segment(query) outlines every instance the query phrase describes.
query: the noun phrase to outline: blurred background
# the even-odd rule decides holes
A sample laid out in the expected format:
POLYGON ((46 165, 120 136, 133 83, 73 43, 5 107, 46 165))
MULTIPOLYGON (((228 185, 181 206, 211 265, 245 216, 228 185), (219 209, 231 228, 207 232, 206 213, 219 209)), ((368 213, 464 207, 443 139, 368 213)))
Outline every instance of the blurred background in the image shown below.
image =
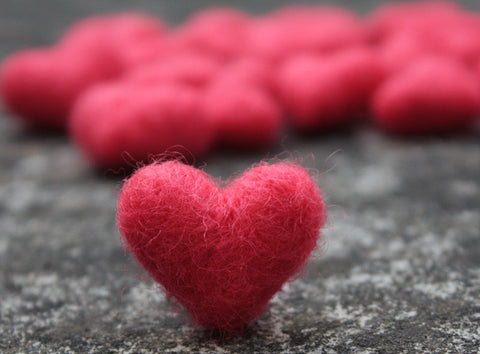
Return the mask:
MULTIPOLYGON (((159 16, 173 25, 179 24, 196 11, 215 6, 230 6, 254 14, 264 14, 283 5, 300 4, 327 4, 351 8, 364 15, 377 6, 387 3, 393 3, 402 1, 381 1, 371 0, 347 1, 343 0, 334 2, 320 1, 289 1, 279 0, 251 1, 213 1, 191 2, 181 1, 177 2, 141 0, 133 2, 126 0, 117 1, 105 0, 94 1, 90 0, 79 2, 56 0, 49 0, 40 4, 33 0, 16 1, 12 0, 4 0, 1 4, 0 20, 4 29, 0 35, 2 43, 2 57, 24 46, 51 45, 53 40, 58 39, 65 29, 74 21, 80 18, 96 14, 127 10, 133 10, 142 11, 159 16)), ((480 6, 476 0, 453 1, 470 9, 478 9, 480 6)))
MULTIPOLYGON (((163 295, 124 250, 115 222, 116 199, 126 171, 94 171, 64 135, 28 132, 2 108, 0 115, 0 352, 123 352, 187 351, 348 353, 353 352, 477 352, 480 343, 480 134, 477 129, 450 136, 394 137, 368 127, 305 137, 288 131, 271 151, 251 152, 216 151, 198 164, 215 177, 226 179, 264 158, 277 155, 306 157, 305 164, 320 171, 320 184, 329 206, 329 222, 325 231, 327 245, 314 255, 303 278, 288 284, 273 300, 268 312, 242 336, 221 340, 189 324, 185 316, 174 311, 163 295)), ((77 1, 53 0, 1 0, 0 5, 0 61, 23 47, 52 45, 74 21, 93 14, 133 10, 160 17, 173 25, 179 24, 197 11, 213 6, 230 6, 255 14, 263 14, 294 1, 147 1, 99 0, 77 1)), ((333 4, 366 14, 386 1, 337 1, 333 4)), ((480 10, 479 0, 456 1, 471 10, 480 10)), ((324 4, 317 0, 301 4, 324 4)))

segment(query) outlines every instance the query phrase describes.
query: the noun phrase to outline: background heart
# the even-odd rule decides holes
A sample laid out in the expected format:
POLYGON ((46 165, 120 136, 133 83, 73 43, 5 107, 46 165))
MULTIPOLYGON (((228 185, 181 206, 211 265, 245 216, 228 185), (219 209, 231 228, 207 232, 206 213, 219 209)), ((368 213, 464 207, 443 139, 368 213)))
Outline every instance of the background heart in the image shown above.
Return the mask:
POLYGON ((156 281, 160 283, 168 295, 174 297, 189 312, 196 323, 208 329, 218 329, 228 332, 240 329, 246 324, 258 318, 264 311, 268 302, 287 280, 302 270, 309 256, 316 246, 320 236, 320 229, 325 223, 326 209, 317 184, 302 166, 287 162, 270 165, 261 163, 231 182, 224 190, 204 172, 176 161, 142 167, 124 185, 119 199, 117 220, 128 249, 133 253, 138 261, 156 281))

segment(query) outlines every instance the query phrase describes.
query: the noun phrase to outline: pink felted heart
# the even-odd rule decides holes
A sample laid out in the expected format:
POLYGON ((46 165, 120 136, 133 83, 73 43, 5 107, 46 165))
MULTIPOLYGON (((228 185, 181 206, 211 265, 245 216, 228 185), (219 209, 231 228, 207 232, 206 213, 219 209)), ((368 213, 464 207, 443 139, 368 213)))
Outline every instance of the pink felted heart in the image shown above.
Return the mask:
POLYGON ((374 52, 367 48, 351 48, 334 54, 322 56, 314 55, 300 55, 292 58, 280 66, 276 80, 278 97, 286 109, 290 123, 297 131, 308 133, 314 131, 323 131, 348 126, 358 121, 367 112, 368 102, 371 95, 383 79, 383 69, 374 52))
POLYGON ((273 145, 279 138, 283 125, 283 113, 279 103, 273 97, 270 93, 258 85, 243 83, 239 79, 238 83, 234 86, 225 81, 214 82, 205 93, 204 98, 205 113, 217 131, 217 144, 220 146, 253 151, 264 149, 273 145), (236 89, 231 89, 232 85, 236 89))
POLYGON ((261 315, 265 310, 268 302, 287 280, 301 271, 320 237, 320 228, 325 224, 326 212, 319 188, 304 168, 293 163, 285 162, 272 165, 261 164, 249 170, 224 189, 204 172, 175 161, 140 168, 124 185, 119 199, 117 221, 127 247, 153 278, 162 285, 168 296, 173 297, 189 312, 195 322, 207 329, 217 329, 227 332, 238 330, 261 315))
POLYGON ((178 40, 186 46, 217 58, 228 60, 236 57, 243 52, 244 45, 239 45, 239 43, 245 43, 244 32, 250 21, 250 16, 243 12, 232 8, 224 7, 216 7, 200 11, 191 16, 183 25, 178 27, 175 34, 178 40))
POLYGON ((202 101, 203 97, 197 89, 184 84, 167 82, 161 85, 137 85, 127 82, 116 82, 97 86, 89 90, 78 99, 73 107, 69 122, 69 132, 73 140, 87 158, 97 166, 104 169, 126 167, 133 161, 148 161, 154 154, 187 153, 194 157, 200 157, 205 155, 213 142, 214 134, 214 126, 205 115, 202 101))
POLYGON ((394 74, 384 81, 376 91, 372 99, 372 108, 376 124, 385 131, 396 134, 409 134, 416 135, 446 133, 464 130, 472 126, 480 110, 480 86, 468 68, 456 61, 440 57, 426 57, 413 63, 405 69, 394 74))
POLYGON ((269 15, 252 20, 246 31, 245 50, 248 55, 270 62, 280 62, 294 56, 302 54, 327 53, 335 52, 353 46, 361 45, 366 39, 363 23, 356 14, 348 10, 333 6, 289 6, 273 12, 269 15))
POLYGON ((27 125, 38 128, 53 130, 63 130, 67 122, 68 113, 78 96, 94 85, 115 78, 118 73, 116 66, 104 60, 103 54, 95 52, 82 53, 72 50, 67 52, 55 49, 42 49, 38 48, 17 52, 6 59, 2 64, 0 71, 0 95, 7 109, 18 117, 27 125))

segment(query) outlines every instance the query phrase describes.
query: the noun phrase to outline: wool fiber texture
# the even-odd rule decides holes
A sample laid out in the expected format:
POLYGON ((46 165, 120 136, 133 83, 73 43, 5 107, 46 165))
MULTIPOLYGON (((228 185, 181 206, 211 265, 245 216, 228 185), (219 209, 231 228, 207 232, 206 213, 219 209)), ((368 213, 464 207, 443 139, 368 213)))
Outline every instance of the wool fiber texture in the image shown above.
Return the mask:
POLYGON ((171 161, 142 167, 124 184, 118 202, 117 221, 127 249, 132 252, 137 260, 160 285, 163 289, 189 312, 194 322, 207 329, 214 329, 229 333, 240 330, 247 324, 259 318, 266 309, 269 301, 285 282, 301 272, 320 238, 320 230, 326 220, 326 208, 317 184, 303 167, 289 162, 284 162, 271 165, 262 163, 250 169, 223 188, 204 172, 176 161, 171 161))

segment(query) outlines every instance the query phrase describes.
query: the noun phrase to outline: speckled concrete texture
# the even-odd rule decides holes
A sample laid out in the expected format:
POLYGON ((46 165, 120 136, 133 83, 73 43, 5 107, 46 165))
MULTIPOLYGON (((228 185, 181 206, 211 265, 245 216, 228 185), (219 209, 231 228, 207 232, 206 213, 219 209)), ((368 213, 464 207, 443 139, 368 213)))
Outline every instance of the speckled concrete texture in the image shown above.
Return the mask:
MULTIPOLYGON (((383 135, 369 128, 303 139, 290 134, 270 156, 289 150, 296 156, 309 156, 305 163, 322 171, 320 184, 327 196, 330 218, 326 233, 328 241, 310 262, 303 278, 288 284, 273 300, 267 313, 241 336, 224 338, 191 326, 186 318, 167 303, 164 296, 125 252, 115 224, 116 197, 124 175, 122 171, 95 173, 64 136, 27 133, 3 112, 0 118, 0 353, 53 353, 240 352, 383 353, 476 353, 480 345, 480 131, 461 136, 418 139, 398 139, 383 135)), ((0 2, 0 58, 23 46, 49 43, 75 18, 92 12, 133 6, 127 1, 41 1, 5 1, 0 2)), ((258 161, 265 155, 218 153, 207 159, 205 171, 225 179, 258 161)), ((198 3, 141 1, 137 4, 177 21, 202 5, 198 3)), ((238 2, 232 3, 258 12, 273 6, 274 2, 238 2)), ((359 1, 356 6, 364 10, 378 2, 359 1)), ((480 7, 475 0, 469 5, 480 7)))

